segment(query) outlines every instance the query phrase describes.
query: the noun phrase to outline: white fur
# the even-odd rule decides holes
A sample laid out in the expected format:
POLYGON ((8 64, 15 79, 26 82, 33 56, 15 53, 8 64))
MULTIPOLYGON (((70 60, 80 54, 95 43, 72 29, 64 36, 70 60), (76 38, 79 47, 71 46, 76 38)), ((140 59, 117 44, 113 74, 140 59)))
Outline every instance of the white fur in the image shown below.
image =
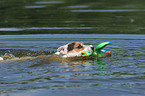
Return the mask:
POLYGON ((83 45, 84 49, 84 50, 78 52, 68 53, 67 52, 68 45, 63 45, 65 46, 62 46, 58 48, 56 53, 54 54, 56 54, 63 57, 80 57, 82 52, 85 51, 87 51, 91 53, 94 51, 90 48, 94 46, 90 45, 83 45))
POLYGON ((0 60, 3 60, 2 56, 1 58, 0 56, 0 60))

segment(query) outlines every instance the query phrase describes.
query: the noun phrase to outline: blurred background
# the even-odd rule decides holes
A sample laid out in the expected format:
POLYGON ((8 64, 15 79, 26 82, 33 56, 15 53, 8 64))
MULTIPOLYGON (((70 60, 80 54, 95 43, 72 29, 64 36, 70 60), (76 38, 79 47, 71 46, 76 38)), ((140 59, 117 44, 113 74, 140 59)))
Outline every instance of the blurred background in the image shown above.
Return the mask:
POLYGON ((144 34, 145 26, 144 28, 145 23, 144 19, 145 13, 145 5, 144 7, 145 1, 143 0, 0 0, 0 34, 52 34, 56 34, 54 33, 61 34, 61 33, 72 34, 76 33, 83 34, 103 34, 101 33, 108 34, 144 34))

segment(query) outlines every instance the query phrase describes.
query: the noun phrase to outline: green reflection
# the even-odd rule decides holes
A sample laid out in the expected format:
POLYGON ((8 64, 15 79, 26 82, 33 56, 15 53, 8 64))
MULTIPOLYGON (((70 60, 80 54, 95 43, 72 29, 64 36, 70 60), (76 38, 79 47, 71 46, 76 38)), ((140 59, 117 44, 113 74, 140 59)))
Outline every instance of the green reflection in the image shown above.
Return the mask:
POLYGON ((0 34, 44 34, 42 33, 48 34, 63 33, 68 34, 72 33, 73 34, 77 33, 84 34, 101 34, 103 33, 108 34, 106 33, 112 34, 110 33, 123 34, 127 33, 136 34, 144 34, 145 27, 144 29, 145 22, 144 21, 143 23, 145 11, 144 13, 145 7, 144 5, 145 1, 143 0, 138 0, 140 1, 132 0, 126 0, 120 1, 117 3, 119 1, 114 0, 60 0, 9 0, 1 0, 0 3, 0 15, 1 13, 0 24, 0 34), (37 29, 29 29, 33 27, 68 27, 72 29, 70 29, 37 29), (80 29, 74 29, 74 27, 85 27, 80 29), (1 29, 1 28, 13 28, 9 30, 3 29, 1 29), (84 28, 86 27, 91 27, 91 29, 86 29, 84 28), (14 28, 15 30, 12 29, 14 28))

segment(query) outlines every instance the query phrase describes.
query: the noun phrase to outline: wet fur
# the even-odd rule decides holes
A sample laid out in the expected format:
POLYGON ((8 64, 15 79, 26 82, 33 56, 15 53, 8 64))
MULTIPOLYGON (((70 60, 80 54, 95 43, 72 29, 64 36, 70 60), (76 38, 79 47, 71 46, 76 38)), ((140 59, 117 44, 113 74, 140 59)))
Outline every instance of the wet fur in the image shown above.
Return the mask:
MULTIPOLYGON (((51 55, 42 55, 34 57, 26 57, 16 58, 18 57, 11 58, 10 56, 4 57, 7 58, 3 61, 0 62, 2 62, 17 61, 17 62, 21 61, 32 60, 41 59, 41 61, 45 61, 49 62, 56 61, 60 61, 69 62, 73 60, 76 60, 87 59, 83 57, 75 57, 71 58, 73 57, 64 58, 58 55, 54 54, 51 55)), ((63 46, 59 47, 57 51, 59 50, 60 51, 67 51, 63 53, 69 54, 76 53, 74 52, 79 52, 84 50, 84 43, 80 42, 71 42, 73 43, 69 43, 63 46), (68 47, 63 47, 66 46, 68 47), (63 49, 66 48, 68 49, 63 49)))

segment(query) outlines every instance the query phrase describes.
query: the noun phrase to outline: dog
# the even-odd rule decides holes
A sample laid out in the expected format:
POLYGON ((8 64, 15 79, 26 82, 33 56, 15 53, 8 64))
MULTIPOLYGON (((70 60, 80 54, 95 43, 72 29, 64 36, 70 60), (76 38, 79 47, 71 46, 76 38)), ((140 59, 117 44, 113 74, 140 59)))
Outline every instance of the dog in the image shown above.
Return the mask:
POLYGON ((94 49, 95 48, 91 45, 84 45, 84 43, 82 42, 71 42, 73 43, 69 43, 65 45, 58 48, 56 53, 55 54, 59 55, 59 56, 67 58, 68 57, 80 57, 81 56, 83 51, 87 51, 91 53, 93 53, 94 49))
POLYGON ((63 46, 61 46, 56 50, 58 51, 51 55, 38 56, 34 57, 24 57, 18 58, 14 57, 16 58, 13 57, 15 56, 5 55, 2 57, 0 57, 0 59, 1 61, 6 60, 20 60, 31 59, 43 57, 41 58, 46 57, 47 57, 47 56, 52 59, 66 58, 69 57, 77 57, 77 58, 82 56, 82 52, 85 51, 89 51, 87 52, 93 53, 94 51, 94 47, 91 45, 84 45, 84 43, 82 42, 71 42, 73 43, 69 43, 63 46))

